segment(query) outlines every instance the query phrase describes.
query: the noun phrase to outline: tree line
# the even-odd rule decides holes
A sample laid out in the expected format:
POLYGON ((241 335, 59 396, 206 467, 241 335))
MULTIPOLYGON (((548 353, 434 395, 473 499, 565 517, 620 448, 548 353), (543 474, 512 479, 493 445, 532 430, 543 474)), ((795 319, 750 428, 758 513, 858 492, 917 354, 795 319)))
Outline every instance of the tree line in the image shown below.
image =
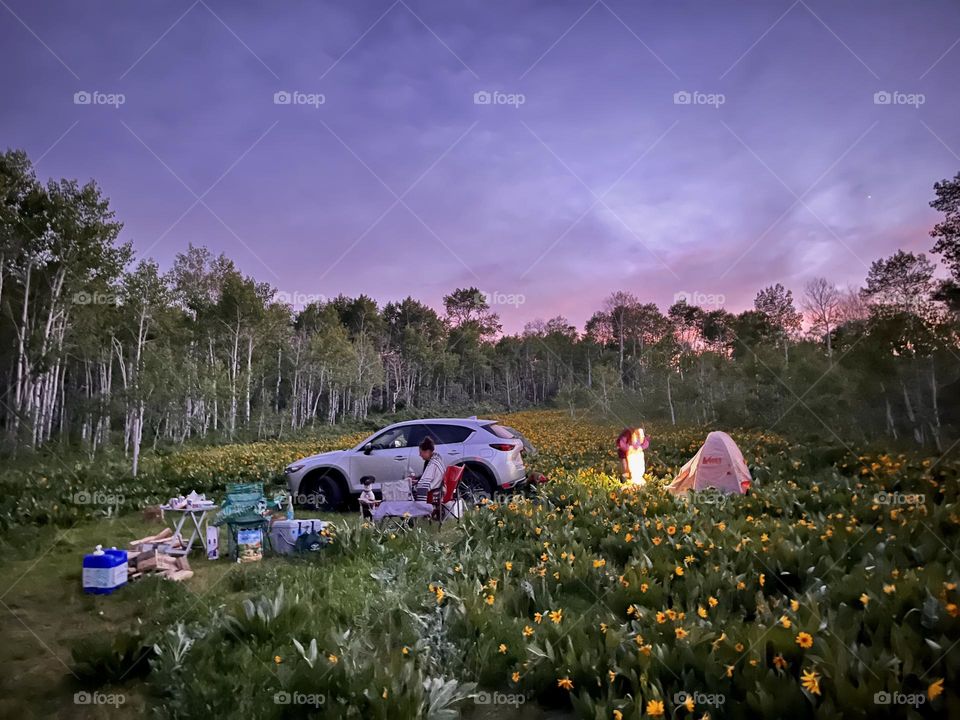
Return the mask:
POLYGON ((335 298, 296 309, 280 301, 274 288, 240 272, 231 259, 191 245, 166 272, 118 239, 122 228, 97 184, 65 179, 40 181, 25 152, 0 153, 0 429, 5 453, 62 444, 81 447, 92 455, 107 448, 123 448, 135 474, 141 449, 199 439, 265 438, 382 413, 411 415, 476 408, 478 413, 548 404, 607 413, 624 419, 800 430, 842 442, 845 437, 882 438, 945 449, 958 421, 958 311, 960 307, 960 176, 934 184, 933 207, 943 214, 933 231, 932 252, 943 259, 946 279, 935 277, 935 264, 923 254, 901 251, 872 263, 861 287, 840 288, 827 278, 813 278, 797 294, 779 284, 759 289, 752 309, 737 314, 679 299, 665 311, 627 291, 613 292, 580 331, 563 317, 530 322, 520 334, 504 335, 497 315, 477 288, 458 288, 445 297, 442 313, 411 297, 381 305, 367 296, 335 298))

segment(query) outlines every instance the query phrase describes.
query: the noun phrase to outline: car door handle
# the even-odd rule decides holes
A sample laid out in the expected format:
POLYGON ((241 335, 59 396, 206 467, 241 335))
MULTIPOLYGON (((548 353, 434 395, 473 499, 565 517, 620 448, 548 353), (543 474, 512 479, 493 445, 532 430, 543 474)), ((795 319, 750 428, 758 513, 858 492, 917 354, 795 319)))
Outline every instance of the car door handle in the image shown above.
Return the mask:
POLYGON ((406 459, 406 456, 404 455, 400 455, 398 456, 394 456, 394 459, 398 461, 401 461, 406 459))
POLYGON ((457 451, 453 450, 448 452, 449 455, 459 455, 461 451, 457 451))

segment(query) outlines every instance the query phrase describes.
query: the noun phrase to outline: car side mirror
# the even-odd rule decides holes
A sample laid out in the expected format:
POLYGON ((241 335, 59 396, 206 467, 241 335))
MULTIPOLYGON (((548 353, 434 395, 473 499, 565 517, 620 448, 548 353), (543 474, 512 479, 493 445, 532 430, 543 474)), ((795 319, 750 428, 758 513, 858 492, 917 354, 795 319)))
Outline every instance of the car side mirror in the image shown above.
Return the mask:
POLYGON ((366 443, 363 448, 363 454, 368 455, 372 452, 373 448, 373 447, 372 443, 366 443))

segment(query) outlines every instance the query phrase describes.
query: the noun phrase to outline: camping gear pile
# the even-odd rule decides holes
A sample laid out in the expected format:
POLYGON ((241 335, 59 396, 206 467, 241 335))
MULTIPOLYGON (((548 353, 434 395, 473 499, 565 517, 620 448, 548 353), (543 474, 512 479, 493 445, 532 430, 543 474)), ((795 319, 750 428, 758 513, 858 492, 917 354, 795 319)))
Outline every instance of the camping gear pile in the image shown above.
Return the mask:
POLYGON ((317 519, 294 520, 290 496, 280 492, 268 501, 261 483, 235 483, 227 485, 227 493, 222 507, 195 492, 172 499, 163 505, 146 508, 143 515, 146 520, 166 520, 164 513, 175 515, 172 528, 168 527, 157 533, 131 541, 128 550, 104 549, 100 546, 84 557, 82 565, 83 589, 86 593, 109 594, 130 581, 154 574, 175 581, 189 580, 194 574, 187 557, 197 539, 205 548, 208 560, 219 559, 219 528, 225 524, 228 529, 230 555, 238 562, 253 562, 262 559, 265 546, 280 554, 315 552, 329 545, 332 540, 330 523, 317 519), (215 523, 206 524, 206 515, 218 510, 215 523), (192 532, 186 541, 181 531, 185 525, 192 532))
POLYGON ((669 492, 679 495, 685 494, 690 491, 701 491, 711 489, 726 493, 744 494, 749 490, 751 483, 750 473, 740 449, 727 433, 719 431, 709 433, 704 443, 694 456, 683 466, 675 479, 667 488, 669 492))

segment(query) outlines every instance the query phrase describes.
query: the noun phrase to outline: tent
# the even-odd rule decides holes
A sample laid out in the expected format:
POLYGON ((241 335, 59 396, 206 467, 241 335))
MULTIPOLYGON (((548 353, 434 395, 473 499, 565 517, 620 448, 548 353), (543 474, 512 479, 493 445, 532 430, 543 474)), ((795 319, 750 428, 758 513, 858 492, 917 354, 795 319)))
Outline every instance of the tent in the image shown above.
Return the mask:
POLYGON ((749 489, 751 477, 742 453, 732 438, 724 432, 715 431, 710 433, 696 455, 683 466, 675 479, 666 489, 675 494, 683 494, 691 490, 699 491, 710 488, 729 493, 743 494, 749 489))

